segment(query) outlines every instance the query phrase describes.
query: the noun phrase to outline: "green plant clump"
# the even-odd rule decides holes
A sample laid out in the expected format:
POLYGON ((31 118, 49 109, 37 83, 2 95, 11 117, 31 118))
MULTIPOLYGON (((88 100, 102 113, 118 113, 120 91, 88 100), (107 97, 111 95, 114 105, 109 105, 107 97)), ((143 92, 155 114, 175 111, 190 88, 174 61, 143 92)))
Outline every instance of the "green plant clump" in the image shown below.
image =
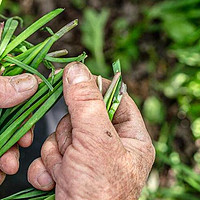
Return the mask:
MULTIPOLYGON (((62 83, 63 68, 59 73, 55 74, 55 68, 54 63, 64 63, 66 64, 73 61, 78 61, 83 62, 87 56, 84 52, 80 55, 76 57, 64 57, 67 53, 66 49, 48 53, 53 44, 65 34, 78 25, 78 20, 73 21, 63 27, 55 33, 49 28, 44 28, 51 34, 48 38, 39 44, 33 45, 25 40, 62 12, 64 9, 57 9, 47 14, 35 22, 16 37, 14 34, 19 24, 19 17, 8 18, 5 23, 0 23, 0 75, 5 76, 12 76, 27 72, 37 75, 43 82, 39 84, 38 91, 29 99, 21 104, 11 108, 4 109, 0 109, 0 157, 11 147, 39 120, 44 116, 47 112, 59 99, 62 95, 63 88, 62 83), (40 73, 38 71, 38 67, 42 64, 52 71, 52 76, 47 79, 40 73), (22 125, 24 121, 32 113, 34 114, 22 125)), ((119 105, 124 92, 126 92, 126 85, 122 82, 120 61, 118 59, 113 65, 114 77, 104 97, 104 101, 107 109, 110 120, 112 120, 115 113, 119 105)), ((33 189, 27 189, 4 199, 4 200, 13 199, 45 199, 47 200, 54 199, 55 195, 53 191, 49 192, 44 192, 33 189)), ((97 81, 100 91, 102 90, 102 79, 100 75, 97 81)))

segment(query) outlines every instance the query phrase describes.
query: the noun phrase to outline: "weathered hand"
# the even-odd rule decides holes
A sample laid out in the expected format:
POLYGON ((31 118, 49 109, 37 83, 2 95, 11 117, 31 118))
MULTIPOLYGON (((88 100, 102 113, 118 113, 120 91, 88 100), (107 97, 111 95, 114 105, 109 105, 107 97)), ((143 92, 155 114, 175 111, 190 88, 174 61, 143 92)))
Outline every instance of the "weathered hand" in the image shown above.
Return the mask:
MULTIPOLYGON (((63 78, 65 102, 68 106, 69 114, 64 117, 60 122, 55 133, 50 136, 43 145, 41 152, 41 158, 36 159, 29 168, 28 175, 29 182, 35 187, 42 190, 49 190, 56 186, 56 200, 94 200, 136 200, 139 196, 153 164, 155 154, 150 137, 146 129, 140 113, 135 104, 129 96, 125 94, 112 122, 109 119, 102 96, 97 87, 95 79, 83 64, 79 63, 71 63, 65 69, 63 78)), ((109 86, 109 80, 103 80, 104 90, 109 86)))
MULTIPOLYGON (((26 74, 10 77, 6 77, 0 76, 0 108, 7 108, 12 107, 21 103, 27 99, 31 96, 36 92, 38 86, 36 78, 33 75, 24 73, 26 74)), ((19 153, 17 145, 15 145, 10 149, 1 157, 0 158, 0 186, 8 173, 10 176, 11 174, 15 174, 18 170, 19 166, 19 153)), ((30 130, 27 134, 22 137, 18 142, 19 145, 23 147, 27 147, 31 145, 33 138, 33 130, 30 130)))

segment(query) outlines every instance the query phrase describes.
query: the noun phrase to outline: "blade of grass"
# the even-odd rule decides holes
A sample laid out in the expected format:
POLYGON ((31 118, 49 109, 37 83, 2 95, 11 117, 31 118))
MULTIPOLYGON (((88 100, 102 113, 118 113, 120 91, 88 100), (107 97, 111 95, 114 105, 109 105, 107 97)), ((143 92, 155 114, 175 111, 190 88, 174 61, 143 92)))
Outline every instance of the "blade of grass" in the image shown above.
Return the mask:
POLYGON ((0 108, 0 119, 2 114, 3 109, 0 108))
MULTIPOLYGON (((12 108, 7 108, 3 114, 0 119, 0 127, 2 125, 6 118, 21 106, 23 104, 19 104, 21 105, 18 105, 12 108)), ((1 132, 3 128, 2 128, 0 132, 1 132)))
MULTIPOLYGON (((5 111, 0 119, 0 127, 7 118, 8 117, 12 114, 22 106, 23 106, 25 112, 25 108, 28 106, 25 104, 29 102, 30 105, 34 103, 35 100, 38 100, 36 99, 37 95, 39 99, 40 96, 38 95, 43 95, 47 90, 48 92, 48 87, 46 86, 44 82, 43 82, 39 84, 37 93, 33 94, 35 95, 31 97, 28 101, 28 102, 23 103, 12 108, 7 108, 6 111, 5 111), (43 91, 40 91, 41 90, 43 91)), ((55 77, 54 84, 61 80, 63 72, 63 68, 60 72, 55 75, 55 77)), ((5 124, 1 129, 0 134, 2 131, 2 129, 5 129, 3 128, 7 126, 5 124)), ((50 81, 51 79, 51 77, 47 79, 50 81)), ((22 113, 17 113, 19 114, 18 116, 22 113)), ((14 117, 13 115, 12 118, 14 117)))
POLYGON ((75 61, 81 61, 85 59, 86 57, 87 59, 87 56, 85 52, 84 53, 76 57, 66 58, 57 58, 51 57, 47 55, 45 58, 47 60, 52 62, 61 63, 67 63, 75 61))
POLYGON ((9 62, 15 64, 20 67, 29 72, 36 75, 42 79, 44 81, 51 91, 53 90, 53 88, 51 84, 49 82, 43 75, 33 68, 29 66, 24 63, 17 60, 16 59, 9 56, 6 56, 4 59, 9 62))
POLYGON ((33 188, 28 188, 30 189, 26 189, 17 193, 10 196, 2 199, 3 200, 12 200, 16 197, 22 194, 33 191, 35 189, 33 188))
POLYGON ((11 24, 13 20, 13 18, 8 18, 10 19, 7 19, 5 24, 4 27, 2 35, 2 40, 3 40, 11 24))
POLYGON ((31 128, 38 120, 42 118, 45 114, 54 104, 59 98, 61 96, 63 88, 61 85, 46 101, 33 115, 16 133, 11 137, 8 141, 0 150, 0 156, 1 156, 19 140, 23 135, 27 133, 27 131, 31 129, 31 128))
POLYGON ((59 8, 49 13, 42 17, 30 26, 24 31, 15 38, 7 47, 5 51, 1 57, 4 57, 9 53, 23 41, 25 40, 39 29, 44 25, 50 21, 62 12, 63 12, 64 9, 59 8))
POLYGON ((54 194, 49 197, 43 200, 54 200, 55 198, 55 194, 54 194))
POLYGON ((54 52, 48 53, 47 56, 57 58, 57 57, 61 57, 67 55, 68 53, 69 52, 65 49, 61 50, 59 50, 54 52))
POLYGON ((5 37, 4 35, 2 42, 1 40, 0 49, 0 57, 2 54, 5 50, 12 37, 12 36, 14 33, 18 25, 18 21, 14 20, 12 20, 10 25, 6 33, 5 32, 5 37))
POLYGON ((37 190, 32 188, 30 189, 28 189, 23 191, 10 196, 3 199, 1 200, 9 200, 24 199, 33 199, 42 198, 38 196, 44 195, 48 196, 46 195, 50 193, 51 192, 37 190))
MULTIPOLYGON (((113 91, 113 95, 112 95, 109 100, 110 104, 109 102, 110 105, 107 106, 108 112, 109 117, 111 121, 112 121, 112 120, 117 109, 121 101, 122 97, 126 90, 126 85, 122 83, 122 77, 121 75, 117 84, 116 83, 116 87, 113 91)), ((117 61, 113 63, 113 66, 112 64, 114 74, 116 74, 120 72, 121 74, 121 67, 119 59, 117 61)))
MULTIPOLYGON (((4 144, 11 138, 12 140, 14 132, 18 129, 21 124, 30 114, 44 102, 47 100, 48 102, 48 96, 49 98, 51 97, 50 95, 56 94, 57 89, 62 85, 62 81, 61 81, 55 86, 54 91, 54 92, 47 93, 46 95, 41 98, 33 105, 27 110, 19 117, 15 120, 15 122, 10 125, 5 131, 1 133, 0 138, 1 143, 0 144, 0 148, 4 147, 3 146, 3 145, 8 146, 4 144)), ((43 108, 44 104, 43 106, 40 108, 43 108)))
POLYGON ((32 67, 36 69, 43 60, 47 54, 52 45, 65 34, 78 25, 78 20, 75 20, 71 22, 62 28, 52 36, 51 35, 50 39, 43 49, 36 57, 31 64, 32 67))
MULTIPOLYGON (((47 44, 48 40, 48 39, 38 45, 30 49, 23 53, 18 56, 14 57, 16 59, 23 62, 25 64, 29 65, 32 61, 37 55, 44 47, 47 44)), ((9 71, 4 75, 8 76, 12 76, 17 75, 23 72, 24 69, 23 69, 19 67, 13 67, 15 68, 9 71)), ((7 65, 10 65, 10 63, 7 63, 7 65)))
MULTIPOLYGON (((21 108, 13 115, 12 115, 11 119, 1 128, 0 133, 0 134, 10 126, 18 117, 19 116, 28 108, 37 100, 48 91, 48 88, 45 84, 43 87, 38 90, 38 92, 33 95, 35 96, 32 96, 25 104, 24 103, 22 107, 20 104, 21 108)), ((54 79, 54 83, 56 83, 62 79, 63 70, 62 70, 57 74, 56 74, 54 79)), ((1 120, 0 118, 0 125, 4 122, 6 118, 16 110, 14 106, 14 108, 7 114, 9 115, 3 115, 1 120)), ((16 106, 17 109, 19 107, 17 106, 16 106)))
POLYGON ((122 86, 121 86, 119 94, 118 93, 117 97, 114 98, 111 106, 108 112, 109 118, 112 122, 112 120, 113 118, 115 113, 119 106, 124 93, 126 93, 127 88, 125 84, 123 83, 122 82, 122 86))
POLYGON ((104 101, 106 105, 106 108, 108 108, 110 103, 112 102, 110 101, 109 101, 112 94, 113 94, 113 90, 116 88, 117 84, 119 81, 121 74, 119 71, 118 73, 116 73, 107 91, 104 96, 104 101))

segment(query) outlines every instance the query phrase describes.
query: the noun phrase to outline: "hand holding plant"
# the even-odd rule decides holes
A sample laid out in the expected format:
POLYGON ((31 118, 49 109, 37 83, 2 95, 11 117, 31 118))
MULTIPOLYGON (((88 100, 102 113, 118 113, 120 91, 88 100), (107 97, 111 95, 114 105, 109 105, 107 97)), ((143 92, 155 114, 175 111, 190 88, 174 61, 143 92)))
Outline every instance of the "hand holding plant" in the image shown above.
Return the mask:
MULTIPOLYGON (((47 191, 53 189, 56 183, 56 191, 55 195, 57 200, 66 199, 85 199, 122 200, 129 199, 134 200, 138 199, 141 190, 144 185, 152 165, 154 158, 154 149, 140 113, 133 101, 126 93, 115 115, 112 124, 109 118, 107 112, 102 96, 96 84, 95 78, 82 63, 71 63, 65 69, 63 75, 63 90, 66 104, 68 105, 69 114, 64 117, 60 122, 55 133, 50 136, 43 145, 41 152, 41 158, 36 159, 30 166, 28 174, 30 183, 38 189, 47 191)), ((105 92, 110 83, 108 80, 103 80, 103 92, 105 92)))
MULTIPOLYGON (((0 108, 6 108, 15 106, 23 102, 29 98, 37 91, 38 85, 36 78, 33 75, 29 74, 24 74, 15 76, 11 77, 5 76, 0 76, 0 84, 1 88, 0 95, 0 108)), ((17 145, 15 145, 9 149, 1 158, 0 156, 0 184, 4 181, 6 174, 10 175, 14 174, 18 171, 19 165, 19 151, 17 145)), ((26 133, 18 142, 19 145, 23 147, 27 147, 31 145, 33 138, 33 133, 32 129, 26 133)))
MULTIPOLYGON (((111 83, 106 80, 102 81, 102 77, 95 78, 82 63, 73 61, 83 61, 88 56, 84 53, 77 57, 63 58, 67 53, 66 49, 49 53, 51 46, 65 34, 77 25, 78 21, 74 20, 55 33, 50 28, 46 27, 51 36, 41 43, 34 45, 26 41, 27 38, 64 10, 56 9, 41 18, 17 36, 13 35, 18 25, 18 18, 8 18, 4 26, 4 22, 0 24, 0 50, 1 78, 7 85, 8 96, 7 105, 3 99, 0 111, 0 150, 1 164, 0 169, 6 173, 12 174, 7 171, 2 161, 7 162, 13 155, 15 164, 12 163, 15 168, 12 173, 17 172, 19 153, 16 146, 18 141, 23 143, 23 139, 27 137, 27 133, 38 120, 42 118, 64 93, 65 100, 69 110, 69 114, 61 120, 56 132, 47 139, 42 149, 41 158, 34 161, 29 170, 29 180, 35 188, 46 191, 53 189, 56 183, 56 199, 82 198, 87 199, 137 199, 150 171, 154 158, 154 149, 140 114, 130 97, 125 93, 126 89, 125 85, 122 81, 120 63, 118 59, 113 65, 114 77, 111 83), (52 71, 52 76, 48 80, 37 70, 41 62, 52 71), (53 63, 71 63, 55 75, 55 68, 53 63), (43 82, 37 86, 37 82, 33 75, 21 74, 27 72, 37 75, 43 82), (23 79, 29 80, 29 84, 23 84, 23 79), (34 114, 23 124, 32 112, 34 114), (21 84, 26 88, 21 90, 21 84), (17 74, 17 77, 9 77, 17 74), (120 103, 124 94, 121 106, 120 103)), ((3 199, 54 199, 55 195, 53 190, 48 193, 33 189, 28 189, 3 199)), ((4 179, 5 175, 1 172, 0 179, 4 179)), ((3 92, 2 99, 7 97, 3 92)))

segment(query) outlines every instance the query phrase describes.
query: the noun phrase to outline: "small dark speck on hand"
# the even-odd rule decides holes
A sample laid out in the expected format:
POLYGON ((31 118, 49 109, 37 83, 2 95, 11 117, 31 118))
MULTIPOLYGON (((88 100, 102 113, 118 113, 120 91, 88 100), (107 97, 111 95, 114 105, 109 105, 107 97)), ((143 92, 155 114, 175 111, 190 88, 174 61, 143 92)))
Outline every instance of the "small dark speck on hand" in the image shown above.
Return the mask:
POLYGON ((107 131, 106 130, 106 134, 110 137, 112 137, 112 136, 111 132, 107 131))

